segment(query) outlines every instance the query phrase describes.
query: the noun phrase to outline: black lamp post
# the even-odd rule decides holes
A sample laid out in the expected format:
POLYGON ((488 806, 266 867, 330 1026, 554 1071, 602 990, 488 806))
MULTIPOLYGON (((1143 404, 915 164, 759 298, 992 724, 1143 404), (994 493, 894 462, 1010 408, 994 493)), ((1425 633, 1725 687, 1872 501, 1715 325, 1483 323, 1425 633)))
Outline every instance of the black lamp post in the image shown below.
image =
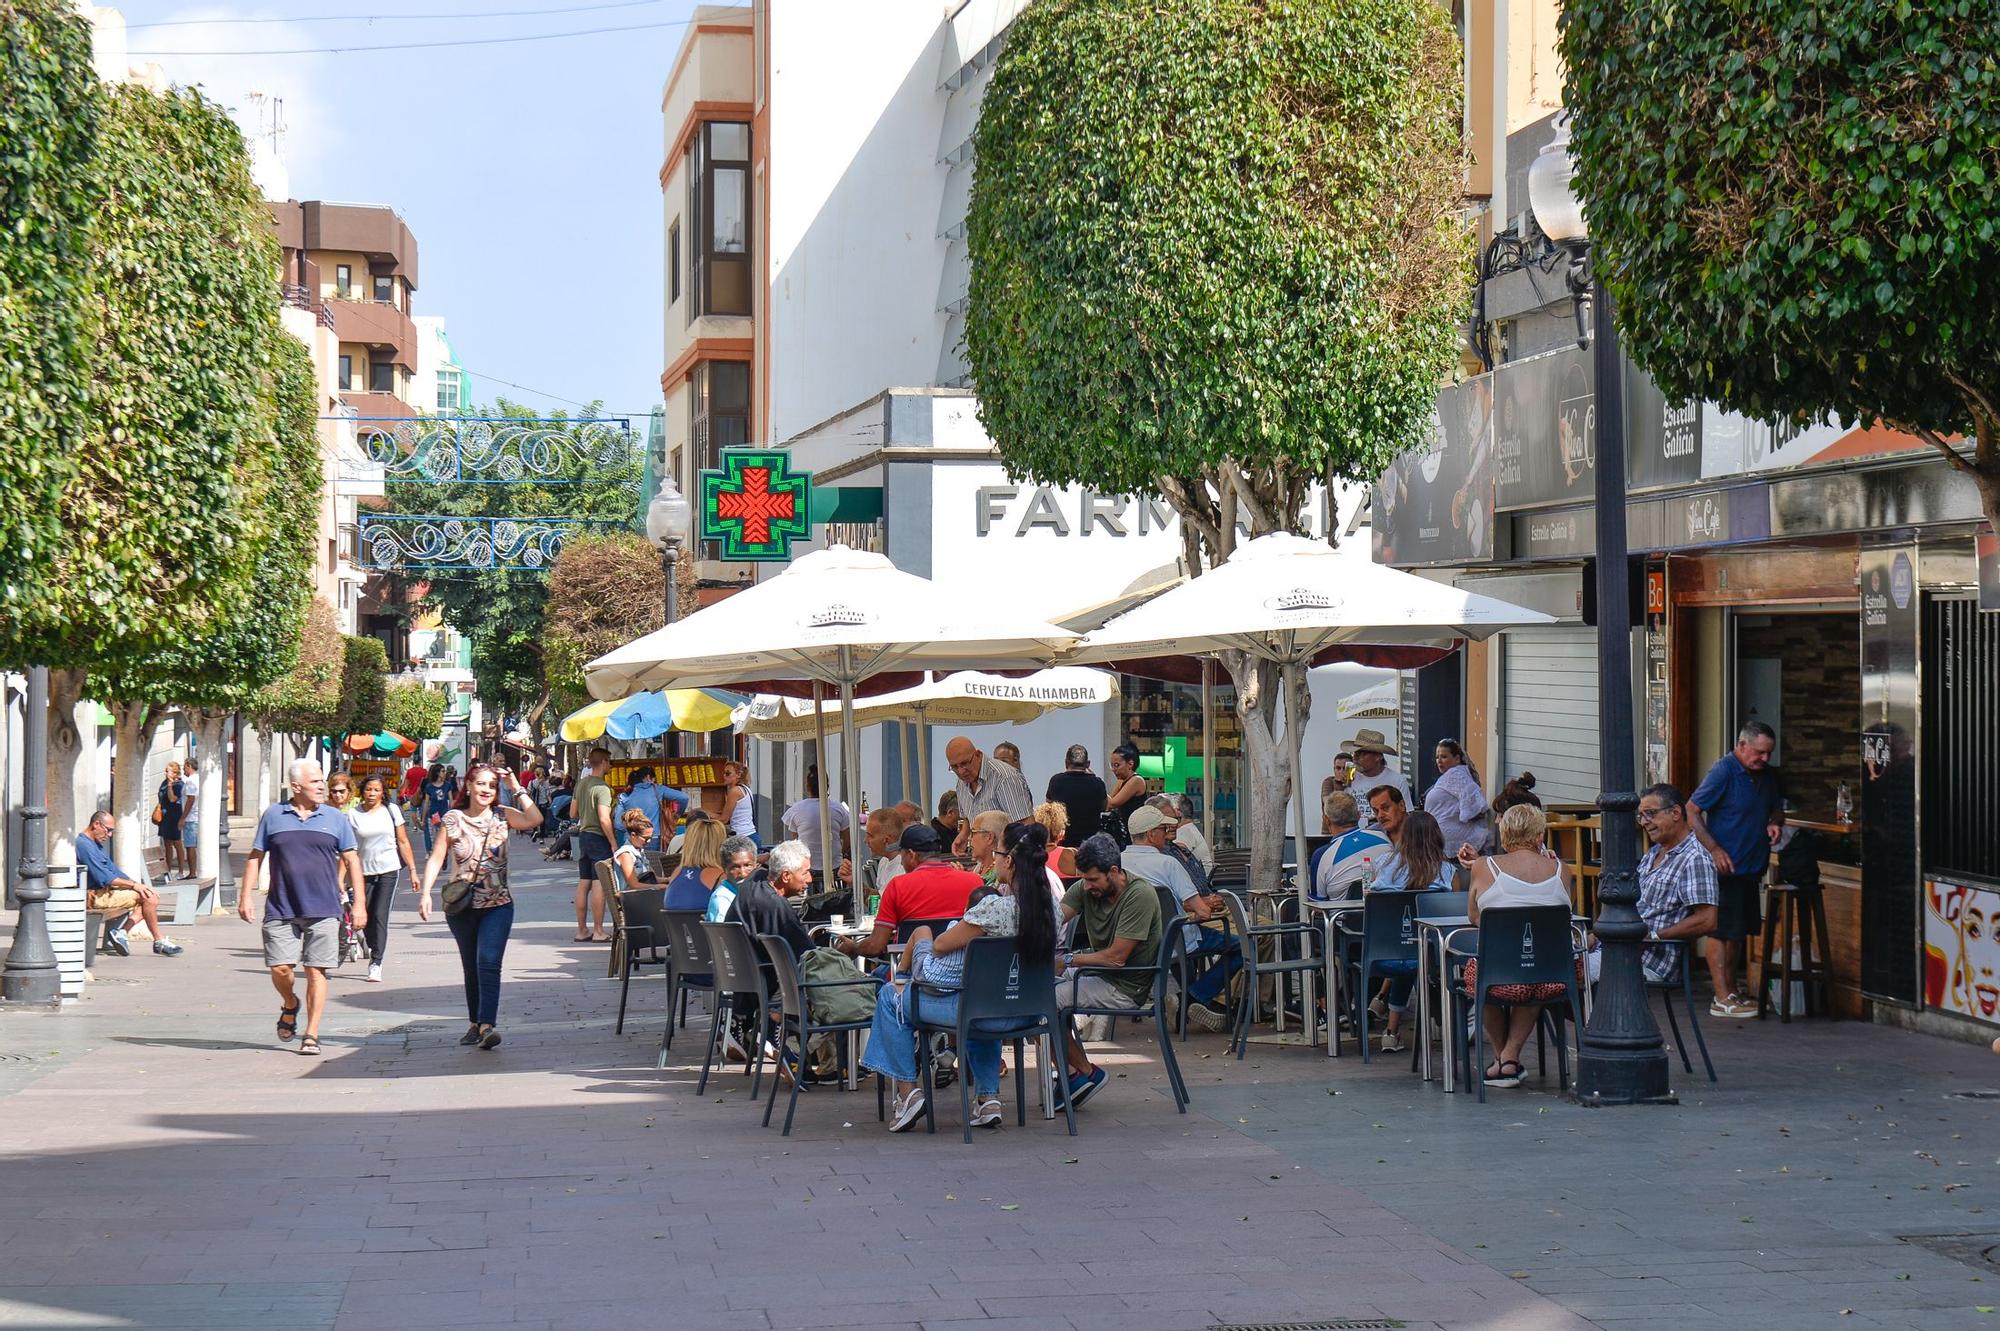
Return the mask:
MULTIPOLYGON (((677 564, 680 551, 688 536, 692 514, 692 504, 679 491, 668 468, 663 468, 659 489, 649 506, 646 523, 647 537, 661 548, 665 578, 664 624, 671 625, 676 619, 678 592, 677 564)), ((678 732, 674 731, 663 742, 663 753, 677 754, 679 745, 678 732)))
POLYGON ((10 1002, 55 1003, 60 1000, 60 977, 48 930, 47 909, 48 899, 46 805, 48 682, 48 667, 36 666, 29 669, 25 722, 24 801, 21 822, 22 840, 14 889, 18 911, 13 939, 0 978, 0 997, 10 1002))
POLYGON ((1632 690, 1622 371, 1611 302, 1591 269, 1587 227, 1573 188, 1566 117, 1558 118, 1554 142, 1545 147, 1528 174, 1531 205, 1542 230, 1572 254, 1568 282, 1577 305, 1578 343, 1592 350, 1596 387, 1595 523, 1599 689, 1601 860, 1595 933, 1603 945, 1601 973, 1590 1018, 1580 1038, 1576 1096, 1586 1106, 1675 1103, 1663 1040, 1652 1016, 1642 966, 1642 942, 1648 930, 1636 911, 1638 842, 1632 690))

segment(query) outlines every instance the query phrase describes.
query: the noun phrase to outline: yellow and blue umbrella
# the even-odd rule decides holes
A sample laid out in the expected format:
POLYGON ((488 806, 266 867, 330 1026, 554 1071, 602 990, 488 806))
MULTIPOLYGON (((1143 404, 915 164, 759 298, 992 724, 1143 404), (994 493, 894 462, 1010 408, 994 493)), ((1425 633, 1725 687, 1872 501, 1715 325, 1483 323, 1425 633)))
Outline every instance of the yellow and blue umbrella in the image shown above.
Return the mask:
POLYGON ((650 739, 676 730, 688 733, 708 733, 728 727, 739 700, 720 690, 689 689, 634 693, 624 698, 595 702, 565 717, 560 726, 561 739, 576 744, 607 736, 621 740, 650 739))

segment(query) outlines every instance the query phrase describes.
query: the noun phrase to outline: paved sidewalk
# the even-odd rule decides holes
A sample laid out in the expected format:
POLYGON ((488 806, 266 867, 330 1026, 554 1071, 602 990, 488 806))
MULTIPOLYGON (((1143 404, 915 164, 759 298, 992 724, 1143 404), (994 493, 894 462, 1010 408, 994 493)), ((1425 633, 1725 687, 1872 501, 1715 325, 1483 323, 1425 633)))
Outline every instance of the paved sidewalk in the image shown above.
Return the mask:
POLYGON ((1587 1112, 1530 1089, 1485 1105, 1416 1085, 1398 1058, 1363 1065, 1287 1049, 1227 1060, 1217 1036, 1184 1045, 1193 1110, 1177 1116, 1146 1042, 1129 1039, 1104 1060, 1119 1073, 1069 1136, 1038 1117, 960 1142, 955 1093, 946 1097, 937 1137, 887 1135, 875 1121, 873 1093, 805 1095, 792 1139, 760 1126, 741 1074, 725 1073, 693 1097, 702 1033, 691 1029, 666 1073, 653 1069, 662 998, 656 976, 634 983, 634 1017, 619 1037, 603 947, 571 943, 566 875, 516 843, 524 865, 497 1051, 465 1050, 457 961, 442 925, 399 911, 385 985, 337 974, 318 1061, 291 1054, 271 1037, 276 1008, 249 929, 231 916, 202 922, 184 959, 101 959, 89 1002, 61 1013, 0 1013, 0 1327, 809 1327, 1181 1328, 1357 1319, 1491 1331, 1646 1325, 2000 1327, 2000 1275, 1899 1241, 1896 1234, 2000 1232, 2000 1104, 1946 1098, 1952 1090, 2000 1087, 2000 1061, 1981 1049, 1852 1024, 1709 1028, 1723 1082, 1675 1110, 1587 1112))

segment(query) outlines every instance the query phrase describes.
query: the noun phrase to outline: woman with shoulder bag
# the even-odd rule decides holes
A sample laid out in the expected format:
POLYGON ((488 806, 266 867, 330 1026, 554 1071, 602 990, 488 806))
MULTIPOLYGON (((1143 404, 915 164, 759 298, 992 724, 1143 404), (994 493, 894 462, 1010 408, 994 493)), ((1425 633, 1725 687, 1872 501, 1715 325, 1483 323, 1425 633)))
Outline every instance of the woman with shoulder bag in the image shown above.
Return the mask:
POLYGON ((447 922, 460 953, 470 1026, 459 1043, 491 1050, 502 1041, 496 1024, 502 963, 515 911, 506 872, 509 830, 529 831, 541 824, 543 815, 512 774, 481 763, 469 771, 454 805, 439 821, 437 840, 427 860, 419 895, 419 919, 431 919, 433 885, 449 854, 454 864, 453 877, 445 883, 441 894, 447 922), (500 806, 497 801, 502 776, 518 807, 500 806))

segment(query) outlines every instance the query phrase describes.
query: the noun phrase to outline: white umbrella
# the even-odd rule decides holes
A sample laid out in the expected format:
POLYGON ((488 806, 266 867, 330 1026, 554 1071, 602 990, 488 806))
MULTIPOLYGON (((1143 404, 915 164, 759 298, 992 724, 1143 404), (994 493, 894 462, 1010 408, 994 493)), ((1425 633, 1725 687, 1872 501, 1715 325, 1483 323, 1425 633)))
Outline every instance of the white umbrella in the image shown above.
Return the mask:
MULTIPOLYGON (((1167 654, 1192 655, 1237 650, 1281 665, 1288 701, 1314 659, 1344 646, 1439 647, 1463 638, 1482 638, 1502 628, 1554 622, 1544 614, 1373 563, 1363 551, 1338 551, 1321 542, 1278 532, 1245 543, 1223 564, 1150 600, 1089 634, 1070 659, 1079 662, 1105 662, 1167 654)), ((1288 716, 1286 726, 1299 846, 1303 849, 1308 825, 1302 773, 1302 726, 1288 716)), ((1308 885, 1302 853, 1296 874, 1303 918, 1308 885)))
MULTIPOLYGON (((637 690, 725 685, 752 691, 791 694, 830 686, 840 691, 846 798, 854 803, 857 767, 853 720, 854 697, 865 683, 884 691, 912 683, 893 672, 1045 666, 1076 642, 1075 633, 1008 609, 1004 598, 955 597, 927 579, 896 569, 885 556, 837 545, 801 556, 782 573, 596 659, 587 665, 587 684, 594 698, 614 698, 637 690)), ((822 872, 832 873, 827 818, 822 810, 822 872)), ((822 772, 822 802, 829 783, 822 772)))
POLYGON ((1394 718, 1400 714, 1400 681, 1393 677, 1343 697, 1336 702, 1335 716, 1340 720, 1394 718))

